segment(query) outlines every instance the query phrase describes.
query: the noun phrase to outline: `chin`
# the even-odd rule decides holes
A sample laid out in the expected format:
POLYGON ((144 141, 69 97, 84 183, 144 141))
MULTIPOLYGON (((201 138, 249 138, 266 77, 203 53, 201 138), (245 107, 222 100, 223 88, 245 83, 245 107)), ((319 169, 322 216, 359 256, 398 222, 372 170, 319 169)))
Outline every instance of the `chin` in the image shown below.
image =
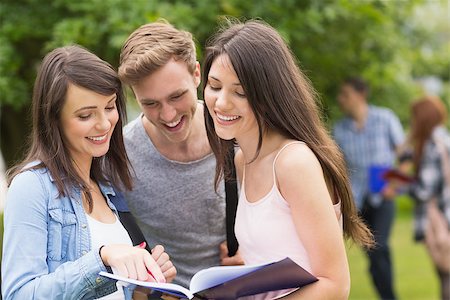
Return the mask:
POLYGON ((228 134, 217 132, 216 131, 217 136, 222 139, 225 140, 232 140, 236 137, 234 135, 228 134))
POLYGON ((109 150, 109 146, 108 149, 101 151, 95 151, 97 152, 93 154, 93 157, 97 157, 95 158, 101 157, 107 154, 109 150))

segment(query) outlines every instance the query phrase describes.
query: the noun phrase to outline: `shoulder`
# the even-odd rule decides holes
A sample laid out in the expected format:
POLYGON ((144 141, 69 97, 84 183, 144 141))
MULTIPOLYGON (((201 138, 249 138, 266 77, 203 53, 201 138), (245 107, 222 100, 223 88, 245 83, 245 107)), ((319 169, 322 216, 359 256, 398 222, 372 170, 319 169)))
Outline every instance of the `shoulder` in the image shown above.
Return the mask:
POLYGON ((320 164, 316 156, 310 148, 304 143, 297 142, 287 145, 287 143, 283 145, 284 149, 280 151, 275 164, 275 170, 278 178, 288 177, 297 174, 305 174, 305 172, 310 172, 316 170, 321 170, 320 164))
POLYGON ((441 150, 440 151, 441 148, 446 149, 450 154, 450 134, 446 129, 445 127, 441 125, 434 128, 431 134, 431 138, 427 141, 424 155, 426 155, 428 151, 435 152, 436 152, 436 156, 440 156, 441 150))
POLYGON ((245 160, 242 152, 240 148, 238 148, 235 153, 234 161, 235 163, 237 173, 240 179, 242 180, 242 174, 245 162, 245 160))
POLYGON ((135 119, 129 122, 123 129, 123 137, 126 150, 128 155, 133 157, 134 154, 140 151, 145 141, 147 140, 151 141, 147 134, 143 124, 142 114, 135 119))
POLYGON ((20 186, 25 185, 31 188, 37 185, 44 185, 44 183, 52 181, 52 177, 49 172, 47 168, 44 167, 40 168, 33 168, 40 162, 33 162, 26 165, 22 171, 15 176, 11 182, 10 188, 18 185, 20 186))
POLYGON ((327 191, 322 168, 318 159, 311 149, 306 144, 296 143, 285 147, 283 151, 279 152, 278 158, 275 162, 275 176, 280 192, 286 201, 291 205, 305 201, 296 201, 299 199, 310 199, 306 201, 317 198, 326 199, 330 196, 325 192, 327 191))
POLYGON ((244 163, 244 157, 242 152, 240 148, 238 148, 235 153, 235 155, 234 160, 236 165, 240 167, 242 167, 244 163))
POLYGON ((140 125, 141 127, 142 125, 142 117, 140 114, 138 117, 131 121, 123 127, 123 134, 124 138, 131 136, 136 132, 140 125))
POLYGON ((384 120, 398 120, 398 118, 396 114, 389 108, 385 107, 381 107, 372 105, 369 106, 371 112, 376 116, 384 120))
POLYGON ((24 206, 30 207, 35 205, 40 206, 44 205, 46 203, 41 199, 48 199, 50 192, 52 183, 52 179, 47 169, 45 168, 38 169, 27 169, 16 175, 11 182, 7 194, 7 206, 26 208, 24 206))

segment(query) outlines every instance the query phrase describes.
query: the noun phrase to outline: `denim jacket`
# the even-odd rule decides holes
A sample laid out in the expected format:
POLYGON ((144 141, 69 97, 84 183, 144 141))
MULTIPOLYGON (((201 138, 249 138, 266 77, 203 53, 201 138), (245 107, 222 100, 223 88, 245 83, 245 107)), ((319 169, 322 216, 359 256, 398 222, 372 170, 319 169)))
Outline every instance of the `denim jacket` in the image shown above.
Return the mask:
MULTIPOLYGON (((2 292, 4 299, 91 299, 98 298, 113 292, 117 289, 114 281, 97 275, 101 271, 107 271, 99 255, 99 249, 91 249, 90 231, 82 204, 81 190, 73 190, 70 196, 60 197, 55 182, 46 168, 35 170, 27 170, 15 176, 9 188, 4 216, 4 230, 2 269, 2 292)), ((100 185, 100 189, 105 197, 110 208, 116 213, 116 209, 110 200, 109 196, 115 196, 115 192, 111 186, 100 185)), ((126 298, 130 298, 129 293, 125 291, 126 298)))

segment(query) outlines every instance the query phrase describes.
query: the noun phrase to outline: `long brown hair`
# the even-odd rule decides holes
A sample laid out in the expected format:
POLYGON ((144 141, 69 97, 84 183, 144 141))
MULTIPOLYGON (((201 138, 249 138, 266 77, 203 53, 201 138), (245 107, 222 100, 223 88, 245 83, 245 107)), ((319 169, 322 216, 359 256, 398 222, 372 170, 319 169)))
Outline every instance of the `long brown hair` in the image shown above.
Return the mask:
MULTIPOLYGON (((229 26, 223 28, 208 41, 203 66, 203 88, 205 88, 212 63, 220 55, 227 54, 237 75, 258 123, 259 133, 257 156, 262 144, 263 131, 267 129, 273 130, 288 138, 303 141, 308 145, 320 161, 328 187, 333 198, 341 201, 344 225, 344 234, 360 244, 370 247, 373 242, 372 236, 369 230, 358 216, 355 207, 343 156, 334 142, 330 137, 319 117, 320 113, 317 103, 317 96, 309 81, 303 74, 295 62, 294 56, 277 31, 269 25, 260 21, 248 21, 244 23, 229 22, 229 26)), ((215 181, 216 186, 224 174, 225 158, 230 148, 231 141, 220 139, 215 132, 213 120, 209 112, 205 108, 204 113, 208 137, 213 151, 217 158, 216 176, 215 181)))
POLYGON ((445 106, 439 97, 430 95, 415 100, 411 106, 411 116, 413 123, 411 127, 410 138, 414 148, 413 155, 413 160, 416 174, 419 170, 422 158, 424 146, 431 137, 434 127, 445 124, 447 117, 447 111, 445 106))
POLYGON ((66 196, 72 188, 79 187, 87 196, 89 209, 92 209, 92 198, 86 183, 78 174, 73 164, 68 148, 64 139, 61 124, 61 112, 66 99, 66 95, 69 83, 79 86, 103 95, 117 94, 116 104, 119 115, 119 119, 111 137, 110 147, 105 156, 94 158, 91 168, 90 175, 95 181, 104 183, 109 182, 117 188, 123 186, 130 190, 132 185, 128 159, 125 150, 122 133, 122 126, 126 118, 125 98, 121 83, 116 72, 111 65, 102 60, 92 53, 78 45, 74 45, 55 49, 46 55, 41 64, 35 81, 32 102, 32 133, 30 137, 30 147, 24 160, 20 163, 8 170, 8 185, 15 176, 24 171, 29 163, 36 161, 40 162, 31 169, 47 168, 56 183, 60 195, 66 196))

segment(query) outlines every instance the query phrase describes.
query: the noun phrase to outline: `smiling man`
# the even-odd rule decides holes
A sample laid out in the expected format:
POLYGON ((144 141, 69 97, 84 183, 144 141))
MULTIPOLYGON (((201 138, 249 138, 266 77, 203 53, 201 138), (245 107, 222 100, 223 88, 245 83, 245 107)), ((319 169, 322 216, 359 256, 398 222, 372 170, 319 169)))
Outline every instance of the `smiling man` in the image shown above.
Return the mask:
POLYGON ((119 75, 122 81, 131 87, 142 112, 138 118, 130 122, 124 129, 124 135, 127 152, 135 172, 133 191, 126 194, 127 201, 149 243, 164 245, 179 273, 173 282, 187 286, 193 274, 204 268, 230 262, 234 263, 232 259, 220 260, 228 253, 223 243, 226 239, 225 218, 225 204, 223 187, 216 193, 213 185, 216 163, 208 141, 203 116, 204 105, 197 97, 197 88, 200 83, 200 66, 196 59, 195 46, 191 33, 176 29, 168 23, 156 22, 141 26, 129 36, 122 49, 120 59, 119 75))

